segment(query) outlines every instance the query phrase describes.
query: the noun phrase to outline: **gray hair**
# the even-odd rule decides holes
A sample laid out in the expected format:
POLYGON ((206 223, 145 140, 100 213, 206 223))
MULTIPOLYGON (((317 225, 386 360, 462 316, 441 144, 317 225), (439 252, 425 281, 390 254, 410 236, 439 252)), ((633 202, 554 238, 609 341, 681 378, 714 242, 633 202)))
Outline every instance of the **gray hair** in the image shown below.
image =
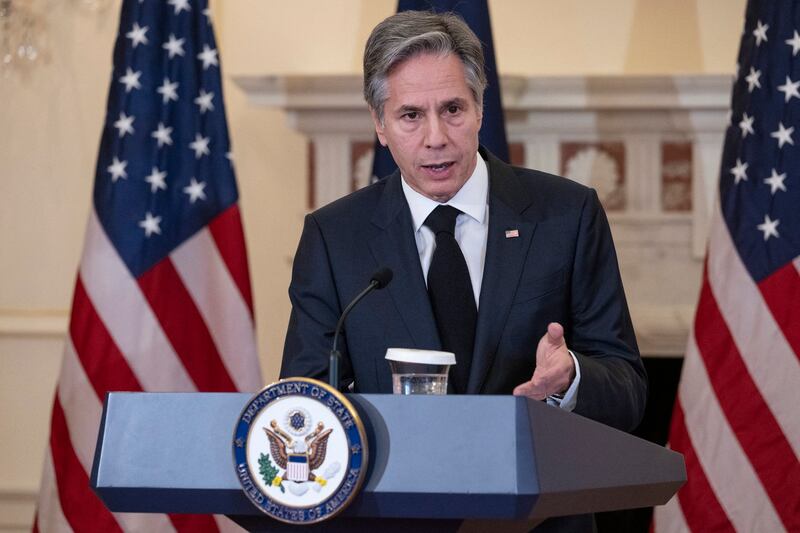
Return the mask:
POLYGON ((388 96, 388 76, 395 67, 404 61, 419 54, 432 54, 439 55, 456 54, 464 65, 466 82, 478 107, 482 108, 484 91, 487 83, 484 67, 484 58, 481 42, 462 19, 453 13, 438 14, 430 11, 403 11, 387 18, 374 28, 366 44, 363 63, 364 77, 364 99, 382 123, 384 116, 384 104, 388 96))

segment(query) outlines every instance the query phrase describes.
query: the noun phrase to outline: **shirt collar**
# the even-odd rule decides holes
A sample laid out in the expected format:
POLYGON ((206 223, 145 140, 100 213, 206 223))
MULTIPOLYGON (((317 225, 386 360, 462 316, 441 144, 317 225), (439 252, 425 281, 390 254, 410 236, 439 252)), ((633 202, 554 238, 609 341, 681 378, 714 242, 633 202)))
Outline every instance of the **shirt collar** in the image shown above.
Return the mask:
POLYGON ((421 194, 410 187, 402 176, 401 182, 404 194, 410 209, 414 224, 414 230, 418 231, 432 211, 440 205, 451 205, 482 224, 486 215, 488 192, 488 168, 482 157, 478 153, 476 166, 472 174, 453 198, 444 204, 439 203, 421 194))

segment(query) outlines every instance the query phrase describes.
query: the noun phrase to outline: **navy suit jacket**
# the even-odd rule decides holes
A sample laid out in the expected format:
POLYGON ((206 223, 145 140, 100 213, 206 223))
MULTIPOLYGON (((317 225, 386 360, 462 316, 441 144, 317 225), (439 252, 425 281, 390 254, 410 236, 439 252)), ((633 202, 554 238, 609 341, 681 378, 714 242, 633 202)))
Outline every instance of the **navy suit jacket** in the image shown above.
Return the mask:
MULTIPOLYGON (((467 392, 471 394, 510 394, 515 386, 532 378, 536 348, 550 321, 563 324, 567 346, 577 355, 582 375, 574 412, 626 431, 635 428, 643 413, 646 397, 646 377, 633 332, 608 223, 595 191, 564 178, 508 165, 481 148, 489 169, 489 228, 474 350, 467 392), (518 230, 518 237, 505 235, 507 230, 518 230)), ((391 372, 384 358, 387 347, 441 349, 416 246, 411 214, 402 190, 399 171, 390 176, 307 215, 295 258, 289 294, 293 306, 285 344, 281 376, 306 376, 326 380, 333 331, 344 306, 367 285, 374 270, 388 266, 395 275, 388 287, 369 295, 352 312, 344 323, 342 388, 353 382, 355 393, 392 393, 391 372)))

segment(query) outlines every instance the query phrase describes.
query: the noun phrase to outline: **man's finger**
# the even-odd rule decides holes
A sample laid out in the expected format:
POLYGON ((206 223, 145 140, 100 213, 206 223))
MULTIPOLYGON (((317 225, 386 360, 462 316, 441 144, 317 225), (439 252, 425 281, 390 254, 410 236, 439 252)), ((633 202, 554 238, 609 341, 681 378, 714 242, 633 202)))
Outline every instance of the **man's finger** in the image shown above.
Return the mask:
POLYGON ((546 333, 541 338, 537 347, 536 355, 537 367, 547 368, 548 363, 548 356, 555 350, 565 344, 563 327, 558 322, 553 322, 548 325, 546 333))
POLYGON ((513 395, 518 396, 523 396, 539 400, 545 399, 546 395, 542 389, 536 384, 533 381, 529 381, 517 386, 513 391, 513 395))
POLYGON ((547 332, 548 342, 555 346, 560 346, 564 341, 564 332, 563 328, 558 322, 553 322, 548 325, 547 332))

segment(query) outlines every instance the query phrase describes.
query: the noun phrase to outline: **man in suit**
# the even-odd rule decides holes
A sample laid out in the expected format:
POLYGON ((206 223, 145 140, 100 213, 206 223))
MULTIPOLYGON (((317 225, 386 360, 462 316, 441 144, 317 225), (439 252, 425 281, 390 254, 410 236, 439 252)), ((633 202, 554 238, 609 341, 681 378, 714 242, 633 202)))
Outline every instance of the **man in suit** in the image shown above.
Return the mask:
POLYGON ((400 169, 391 176, 307 215, 295 259, 289 292, 293 307, 286 339, 281 375, 326 378, 333 331, 344 306, 365 287, 378 267, 389 267, 395 276, 386 289, 372 294, 355 307, 344 324, 342 387, 365 393, 391 393, 391 373, 383 355, 388 347, 454 350, 458 362, 451 372, 455 392, 473 394, 518 394, 545 401, 623 430, 633 430, 643 413, 646 396, 646 378, 631 324, 608 223, 594 191, 563 178, 505 164, 478 145, 485 81, 481 43, 457 16, 408 11, 391 16, 376 27, 367 43, 364 59, 364 91, 380 142, 389 148, 400 169), (442 271, 437 252, 446 248, 439 239, 442 230, 458 252, 442 271), (432 213, 446 211, 456 217, 449 230, 432 229, 432 213), (442 290, 452 298, 466 294, 466 300, 444 306, 434 292, 442 290), (446 286, 462 272, 467 290, 446 286))
MULTIPOLYGON (((454 351, 457 363, 451 370, 451 392, 474 394, 515 394, 541 400, 623 430, 633 430, 643 414, 646 397, 646 378, 632 328, 607 219, 593 190, 560 177, 507 165, 478 145, 485 80, 481 44, 463 21, 453 15, 406 11, 387 18, 372 31, 364 54, 364 91, 380 142, 390 150, 400 169, 391 176, 307 215, 295 259, 289 292, 293 307, 286 339, 281 375, 326 378, 333 332, 344 307, 364 288, 377 268, 388 267, 395 275, 386 289, 371 294, 353 309, 345 323, 341 387, 365 393, 391 393, 391 371, 383 356, 389 346, 454 351)), ((594 527, 591 515, 546 520, 535 531, 591 531, 594 527)))

